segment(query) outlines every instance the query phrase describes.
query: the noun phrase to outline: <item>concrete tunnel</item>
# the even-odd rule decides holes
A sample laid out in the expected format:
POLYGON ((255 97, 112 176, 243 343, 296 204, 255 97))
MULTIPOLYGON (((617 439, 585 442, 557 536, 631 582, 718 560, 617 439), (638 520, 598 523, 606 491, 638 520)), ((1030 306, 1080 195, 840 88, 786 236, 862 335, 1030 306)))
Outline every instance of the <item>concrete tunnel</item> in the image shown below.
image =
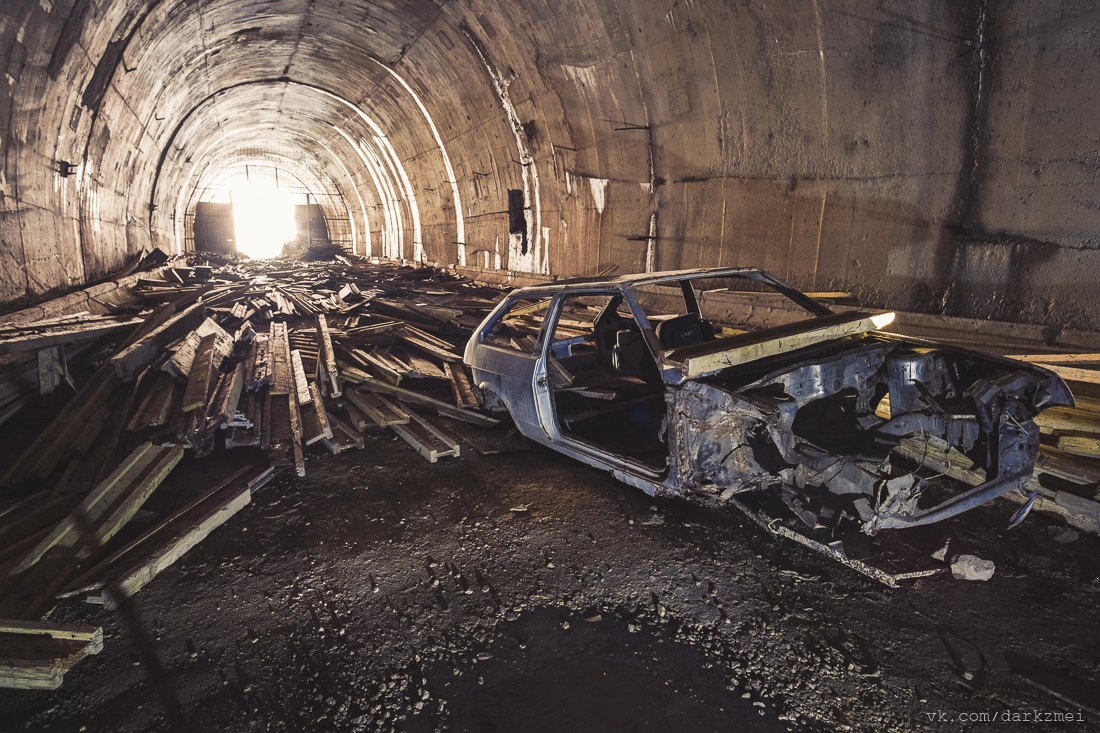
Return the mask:
POLYGON ((845 290, 882 307, 1088 329, 1100 314, 1091 292, 1098 266, 1097 110, 1094 12, 1070 3, 969 3, 671 2, 330 2, 326 0, 263 2, 14 1, 1 10, 0 147, 3 151, 0 302, 33 302, 106 276, 146 247, 177 254, 194 245, 187 224, 206 188, 245 169, 280 168, 309 192, 358 254, 556 276, 756 264, 806 290, 845 290))
MULTIPOLYGON (((331 240, 368 259, 451 268, 482 284, 528 284, 563 278, 725 266, 758 266, 805 292, 843 293, 871 308, 1027 326, 1025 337, 1054 351, 1095 351, 1100 338, 1100 42, 1100 8, 1067 0, 894 1, 820 0, 1 0, 0 16, 0 315, 100 283, 155 248, 172 257, 196 251, 198 212, 245 180, 289 191, 331 240)), ((99 664, 85 663, 57 693, 2 690, 0 716, 29 730, 240 730, 562 730, 622 730, 660 720, 654 730, 920 730, 935 710, 976 711, 991 699, 1096 717, 1096 539, 1032 523, 1002 538, 1005 517, 990 510, 953 546, 997 558, 997 582, 948 585, 949 573, 889 592, 707 509, 668 505, 547 451, 441 467, 383 448, 358 463, 259 494, 240 530, 223 530, 115 617, 65 609, 61 621, 104 626, 110 639, 99 664)), ((1053 487, 1100 528, 1100 466, 1074 466, 1089 477, 1088 491, 1053 487)), ((1100 387, 1089 386, 1089 415, 1100 416, 1100 387)))

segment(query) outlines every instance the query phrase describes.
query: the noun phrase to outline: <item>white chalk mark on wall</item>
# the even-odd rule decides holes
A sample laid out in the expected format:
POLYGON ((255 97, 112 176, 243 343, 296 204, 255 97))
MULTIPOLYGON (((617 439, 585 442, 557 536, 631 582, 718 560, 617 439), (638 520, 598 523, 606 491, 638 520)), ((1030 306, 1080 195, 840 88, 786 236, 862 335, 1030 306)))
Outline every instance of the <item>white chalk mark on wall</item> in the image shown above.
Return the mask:
POLYGON ((603 214, 606 204, 606 195, 609 179, 590 178, 589 181, 592 194, 596 208, 599 214, 603 214))

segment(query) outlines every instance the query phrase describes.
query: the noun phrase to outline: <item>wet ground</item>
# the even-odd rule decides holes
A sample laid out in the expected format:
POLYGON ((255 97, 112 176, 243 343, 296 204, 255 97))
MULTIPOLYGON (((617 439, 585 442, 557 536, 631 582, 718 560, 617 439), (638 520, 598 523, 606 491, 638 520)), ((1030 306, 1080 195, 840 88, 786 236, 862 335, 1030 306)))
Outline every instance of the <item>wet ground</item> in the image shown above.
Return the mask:
MULTIPOLYGON (((997 563, 990 582, 961 582, 944 573, 890 589, 786 541, 775 541, 737 513, 653 499, 593 469, 541 449, 512 455, 482 456, 465 448, 463 457, 430 465, 402 442, 379 434, 366 447, 335 457, 310 448, 305 480, 284 471, 255 494, 253 502, 115 613, 68 601, 51 619, 104 626, 105 651, 73 668, 58 691, 0 691, 0 731, 669 731, 1098 730, 1100 716, 1100 543, 1092 536, 1064 545, 1048 536, 1049 519, 1033 515, 1015 530, 1004 531, 1014 505, 985 506, 945 530, 956 544, 997 563)), ((183 463, 146 506, 156 512, 179 506, 249 454, 238 451, 194 464, 183 463)))

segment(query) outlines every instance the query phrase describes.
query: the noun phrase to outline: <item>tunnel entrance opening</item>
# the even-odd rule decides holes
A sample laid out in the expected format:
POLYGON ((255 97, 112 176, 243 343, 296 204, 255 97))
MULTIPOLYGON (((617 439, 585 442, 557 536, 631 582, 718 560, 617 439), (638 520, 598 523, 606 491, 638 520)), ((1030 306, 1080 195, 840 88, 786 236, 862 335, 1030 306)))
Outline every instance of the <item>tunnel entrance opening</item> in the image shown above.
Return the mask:
POLYGON ((272 258, 280 255, 284 245, 297 237, 296 206, 304 197, 292 194, 280 188, 272 181, 261 180, 235 181, 230 191, 232 203, 237 252, 252 258, 272 258))

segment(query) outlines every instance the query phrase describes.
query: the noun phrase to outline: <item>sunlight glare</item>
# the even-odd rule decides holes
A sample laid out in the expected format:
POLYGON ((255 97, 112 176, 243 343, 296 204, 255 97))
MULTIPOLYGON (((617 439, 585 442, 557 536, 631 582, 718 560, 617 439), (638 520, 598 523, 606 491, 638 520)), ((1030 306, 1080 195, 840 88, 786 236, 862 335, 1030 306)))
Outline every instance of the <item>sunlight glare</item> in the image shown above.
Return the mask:
POLYGON ((235 184, 232 189, 232 197, 237 251, 252 258, 272 258, 280 255, 284 244, 296 237, 295 210, 295 196, 279 189, 270 181, 254 181, 235 184))

